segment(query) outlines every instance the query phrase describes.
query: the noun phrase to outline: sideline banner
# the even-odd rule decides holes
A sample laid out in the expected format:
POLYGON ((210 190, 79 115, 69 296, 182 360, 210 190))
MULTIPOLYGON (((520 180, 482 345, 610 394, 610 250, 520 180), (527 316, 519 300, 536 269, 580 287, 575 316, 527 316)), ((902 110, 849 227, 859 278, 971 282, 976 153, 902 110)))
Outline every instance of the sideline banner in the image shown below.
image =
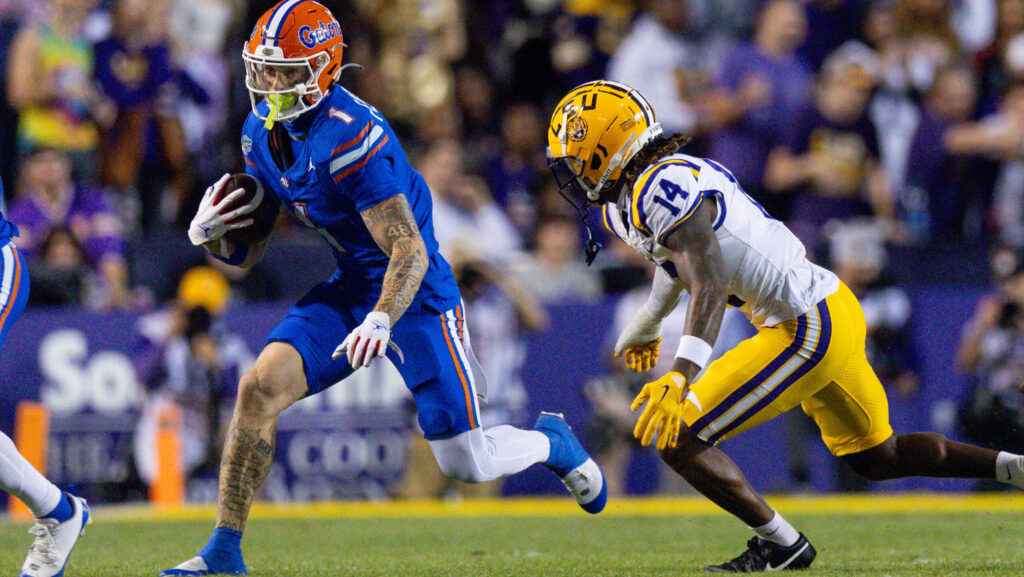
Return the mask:
MULTIPOLYGON (((41 400, 52 414, 46 474, 52 481, 98 501, 145 497, 145 488, 134 469, 133 438, 148 394, 140 379, 139 356, 134 349, 141 338, 138 331, 141 315, 105 314, 42 310, 25 313, 7 337, 0 361, 0 429, 11 432, 15 408, 20 400, 41 400)), ((340 498, 384 498, 388 486, 400 478, 404 466, 406 438, 412 421, 410 397, 397 371, 388 363, 379 363, 320 394, 302 401, 283 413, 279 423, 274 465, 265 488, 264 497, 276 501, 340 498)), ((250 307, 230 312, 224 320, 230 329, 243 338, 254 354, 262 348, 265 335, 285 316, 287 306, 250 307)), ((199 475, 188 481, 188 500, 211 501, 217 498, 216 478, 199 475)))
MULTIPOLYGON (((141 316, 30 310, 13 326, 0 357, 0 429, 11 432, 16 404, 22 399, 41 400, 52 413, 47 476, 98 501, 145 498, 145 491, 134 472, 132 439, 148 392, 139 381, 141 358, 134 348, 141 316)), ((381 499, 403 473, 409 436, 417 433, 410 396, 393 365, 380 363, 287 410, 280 419, 274 463, 262 495, 272 501, 298 501, 340 498, 381 499)), ((563 412, 573 429, 583 437, 590 414, 581 388, 588 379, 604 371, 609 360, 601 349, 612 323, 612 303, 568 304, 548 307, 551 319, 549 330, 529 337, 522 376, 528 396, 531 421, 540 410, 563 412)), ((891 421, 896 431, 934 430, 956 438, 956 410, 968 390, 963 378, 952 371, 957 343, 982 291, 975 289, 924 287, 909 291, 915 306, 913 333, 922 361, 920 390, 908 399, 889 391, 891 421)), ((808 489, 834 491, 839 464, 826 450, 814 431, 801 423, 802 413, 795 411, 725 443, 724 448, 758 490, 793 490, 793 454, 807 452, 804 461, 811 469, 808 489), (801 450, 792 443, 799 436, 801 450)), ((225 319, 229 329, 241 336, 254 354, 259 352, 266 334, 285 316, 287 305, 249 306, 231 311, 225 319)), ((650 450, 634 450, 624 471, 628 491, 641 493, 661 490, 675 493, 684 490, 650 450)), ((561 483, 539 465, 506 481, 504 494, 565 494, 561 483)), ((872 490, 968 490, 973 484, 967 481, 908 479, 872 484, 872 490)), ((187 498, 194 501, 214 501, 218 490, 213 475, 190 479, 187 498)))

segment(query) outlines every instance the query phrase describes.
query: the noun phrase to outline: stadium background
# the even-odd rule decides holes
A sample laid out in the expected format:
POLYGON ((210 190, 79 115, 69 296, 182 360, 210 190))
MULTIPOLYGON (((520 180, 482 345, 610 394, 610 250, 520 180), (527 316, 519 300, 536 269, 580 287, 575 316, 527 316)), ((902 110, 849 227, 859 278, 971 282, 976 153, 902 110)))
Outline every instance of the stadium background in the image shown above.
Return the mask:
MULTIPOLYGON (((609 238, 593 269, 582 266, 582 230, 551 184, 544 157, 546 117, 559 95, 580 82, 605 76, 635 85, 649 97, 667 130, 694 133, 688 153, 711 156, 735 172, 749 193, 795 228, 820 262, 832 265, 871 302, 878 323, 874 353, 889 390, 893 424, 899 430, 934 429, 956 438, 1019 434, 1020 383, 1024 329, 1017 322, 1024 223, 1024 112, 1019 80, 1024 78, 1024 2, 1013 0, 780 1, 714 0, 623 2, 535 0, 326 2, 340 21, 347 41, 345 60, 364 67, 344 74, 342 83, 385 113, 435 194, 436 226, 446 254, 482 294, 479 355, 490 341, 508 357, 493 361, 507 381, 523 383, 495 403, 495 417, 528 424, 539 409, 563 411, 589 445, 623 470, 623 492, 684 492, 661 469, 654 454, 629 445, 610 403, 631 386, 610 368, 616 318, 641 295, 650 269, 609 238)), ((249 108, 239 50, 257 16, 274 3, 215 0, 98 1, 0 2, 0 64, 3 74, 0 162, 6 214, 21 227, 33 282, 32 306, 12 330, 2 350, 0 428, 11 430, 18 400, 42 400, 52 413, 47 474, 98 502, 145 499, 143 416, 156 400, 171 399, 208 420, 211 401, 229 407, 233 381, 288 305, 332 271, 331 257, 316 233, 282 220, 265 261, 246 275, 219 267, 187 242, 183 231, 204 188, 222 173, 242 171, 237 134, 249 108), (201 388, 188 379, 200 352, 196 333, 213 335, 216 370, 205 365, 201 388)), ((408 400, 388 366, 332 388, 283 417, 276 464, 264 492, 266 499, 389 498, 411 490, 402 479, 414 434, 408 400)), ((975 483, 913 480, 859 486, 832 462, 802 415, 794 414, 726 444, 758 489, 781 491, 972 489, 975 483)), ((531 470, 500 487, 505 494, 560 492, 557 481, 531 470)), ((189 499, 204 501, 216 496, 210 461, 199 461, 190 474, 189 499)), ((213 434, 198 441, 201 451, 217 444, 213 434)))

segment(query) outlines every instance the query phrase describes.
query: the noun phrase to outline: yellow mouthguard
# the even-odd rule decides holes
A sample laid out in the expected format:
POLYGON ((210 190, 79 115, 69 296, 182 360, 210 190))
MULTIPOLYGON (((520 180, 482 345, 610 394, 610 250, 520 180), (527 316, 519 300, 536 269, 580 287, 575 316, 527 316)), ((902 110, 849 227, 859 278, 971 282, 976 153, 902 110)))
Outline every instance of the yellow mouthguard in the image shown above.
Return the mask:
POLYGON ((289 108, 296 104, 298 98, 293 94, 273 94, 266 97, 270 108, 265 124, 265 129, 271 130, 281 110, 289 108))

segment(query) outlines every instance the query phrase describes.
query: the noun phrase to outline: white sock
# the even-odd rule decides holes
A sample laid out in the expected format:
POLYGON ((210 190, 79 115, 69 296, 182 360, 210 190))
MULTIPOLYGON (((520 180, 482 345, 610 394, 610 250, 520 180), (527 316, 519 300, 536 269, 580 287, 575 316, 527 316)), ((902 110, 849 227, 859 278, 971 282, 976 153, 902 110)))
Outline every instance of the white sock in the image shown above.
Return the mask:
POLYGON ((40 518, 49 513, 60 503, 61 491, 38 472, 17 450, 10 438, 0 431, 0 488, 15 496, 24 502, 36 518, 40 518))
POLYGON ((492 463, 498 476, 502 476, 520 472, 534 464, 546 461, 550 453, 550 442, 547 436, 538 431, 521 429, 507 425, 501 425, 485 429, 484 436, 492 463))
POLYGON ((430 446, 440 467, 448 476, 467 482, 485 482, 522 471, 532 465, 546 461, 550 452, 550 442, 545 434, 537 431, 519 429, 508 425, 502 425, 485 429, 477 428, 448 439, 430 441, 430 446))
POLYGON ((1012 485, 1018 488, 1024 489, 1024 456, 1003 452, 999 452, 997 456, 995 477, 998 481, 1012 485))
POLYGON ((766 524, 759 527, 753 527, 751 528, 760 538, 780 545, 784 547, 789 547, 796 543, 799 538, 799 533, 776 511, 774 517, 766 524))

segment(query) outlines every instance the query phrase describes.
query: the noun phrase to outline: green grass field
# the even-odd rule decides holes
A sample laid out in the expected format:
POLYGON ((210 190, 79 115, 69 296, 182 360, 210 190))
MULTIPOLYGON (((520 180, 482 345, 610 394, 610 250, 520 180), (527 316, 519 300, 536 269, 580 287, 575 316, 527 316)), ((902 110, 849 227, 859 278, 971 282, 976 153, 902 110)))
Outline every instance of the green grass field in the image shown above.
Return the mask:
MULTIPOLYGON (((243 545, 250 574, 272 576, 523 576, 698 576, 703 565, 728 559, 741 551, 750 533, 733 519, 718 513, 698 498, 617 501, 605 514, 594 517, 575 511, 564 501, 499 501, 448 506, 429 504, 330 504, 319 506, 263 506, 254 512, 243 545)), ((820 554, 808 576, 1024 576, 1024 497, 995 495, 978 497, 829 498, 773 499, 773 503, 810 537, 820 554)), ((191 507, 165 514, 147 509, 97 509, 96 519, 76 549, 66 572, 69 577, 151 576, 195 554, 210 533, 212 509, 191 507)), ((0 572, 15 575, 31 540, 24 525, 0 521, 0 572)))

